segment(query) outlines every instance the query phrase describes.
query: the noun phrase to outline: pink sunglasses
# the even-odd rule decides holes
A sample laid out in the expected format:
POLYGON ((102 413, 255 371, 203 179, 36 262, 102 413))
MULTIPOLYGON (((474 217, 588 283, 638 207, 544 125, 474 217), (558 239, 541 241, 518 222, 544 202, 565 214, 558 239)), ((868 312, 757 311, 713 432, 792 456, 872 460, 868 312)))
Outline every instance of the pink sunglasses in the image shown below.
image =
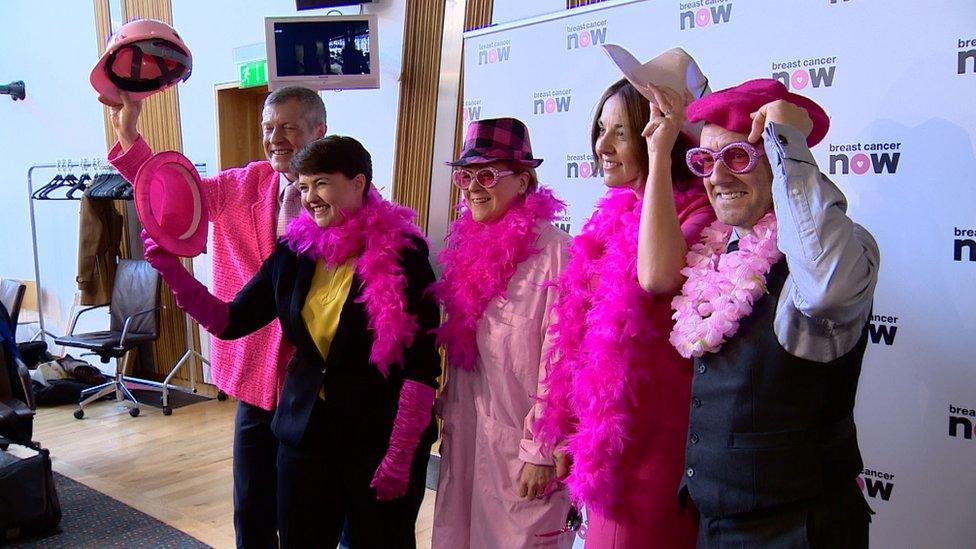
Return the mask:
POLYGON ((736 174, 744 174, 754 169, 760 156, 765 152, 747 142, 739 141, 727 145, 717 152, 704 147, 691 148, 686 154, 686 162, 691 172, 700 177, 709 177, 713 172, 717 162, 721 162, 727 169, 736 174))
POLYGON ((453 171, 452 178, 453 183, 459 188, 466 191, 475 180, 485 189, 489 189, 495 186, 500 178, 517 173, 511 170, 502 171, 490 166, 474 171, 460 168, 457 168, 453 171))

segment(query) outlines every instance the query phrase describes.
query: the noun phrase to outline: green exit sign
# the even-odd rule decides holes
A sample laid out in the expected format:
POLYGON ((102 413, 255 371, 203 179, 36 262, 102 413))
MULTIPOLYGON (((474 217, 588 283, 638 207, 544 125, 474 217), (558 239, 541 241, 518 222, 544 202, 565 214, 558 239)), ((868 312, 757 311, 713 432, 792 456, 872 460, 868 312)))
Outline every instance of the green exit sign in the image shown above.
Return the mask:
POLYGON ((240 84, 240 88, 247 88, 267 84, 267 60, 258 60, 245 63, 239 66, 240 84))

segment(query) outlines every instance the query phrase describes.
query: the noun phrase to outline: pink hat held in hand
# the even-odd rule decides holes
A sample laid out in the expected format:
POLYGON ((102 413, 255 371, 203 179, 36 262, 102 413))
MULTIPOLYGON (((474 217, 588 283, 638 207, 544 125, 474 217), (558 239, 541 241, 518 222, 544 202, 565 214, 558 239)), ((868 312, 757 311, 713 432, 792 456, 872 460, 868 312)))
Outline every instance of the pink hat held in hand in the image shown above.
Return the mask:
POLYGON ((125 24, 110 39, 104 52, 90 74, 90 83, 99 94, 99 101, 110 106, 121 105, 120 90, 128 93, 131 99, 140 100, 188 79, 192 69, 192 58, 189 50, 175 30, 169 25, 161 21, 149 19, 137 19, 125 24))
MULTIPOLYGON (((626 49, 616 44, 607 44, 602 47, 633 87, 651 103, 655 103, 654 95, 644 86, 651 84, 661 87, 668 87, 680 93, 687 92, 693 100, 709 95, 711 91, 707 79, 695 59, 680 47, 672 48, 642 64, 626 49)), ((700 137, 703 124, 688 120, 683 129, 685 134, 697 141, 700 137)))
POLYGON ((173 151, 165 151, 153 155, 139 170, 134 182, 134 198, 137 214, 146 231, 159 246, 168 252, 181 257, 193 257, 203 252, 208 236, 209 211, 200 176, 190 160, 180 153, 173 151))

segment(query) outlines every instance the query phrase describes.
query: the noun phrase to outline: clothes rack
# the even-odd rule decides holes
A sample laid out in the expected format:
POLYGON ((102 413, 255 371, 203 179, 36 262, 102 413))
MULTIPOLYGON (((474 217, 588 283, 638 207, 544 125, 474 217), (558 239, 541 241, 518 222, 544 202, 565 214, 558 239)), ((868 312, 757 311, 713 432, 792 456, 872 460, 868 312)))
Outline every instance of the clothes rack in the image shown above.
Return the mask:
MULTIPOLYGON (((42 200, 80 200, 82 195, 74 193, 93 186, 100 175, 109 175, 117 177, 124 182, 117 170, 101 158, 80 159, 81 160, 64 159, 51 163, 41 163, 30 166, 27 172, 28 199, 33 256, 36 295, 38 306, 38 332, 32 338, 58 337, 46 329, 44 322, 41 278, 37 237, 35 201, 42 200), (39 170, 56 170, 57 174, 52 183, 60 177, 64 187, 70 187, 65 196, 61 197, 35 196, 43 187, 35 189, 34 182, 35 172, 39 170), (81 172, 81 176, 74 176, 75 171, 81 172)), ((159 388, 162 393, 162 404, 164 415, 170 415, 172 411, 169 405, 169 391, 173 389, 186 391, 183 387, 171 383, 172 379, 184 364, 188 365, 190 376, 190 391, 197 393, 195 369, 191 359, 196 358, 203 364, 210 366, 210 362, 194 348, 192 338, 193 323, 188 314, 184 315, 185 323, 185 352, 162 382, 126 376, 122 376, 124 380, 159 388)), ((132 200, 131 185, 128 193, 110 193, 94 198, 132 200)))

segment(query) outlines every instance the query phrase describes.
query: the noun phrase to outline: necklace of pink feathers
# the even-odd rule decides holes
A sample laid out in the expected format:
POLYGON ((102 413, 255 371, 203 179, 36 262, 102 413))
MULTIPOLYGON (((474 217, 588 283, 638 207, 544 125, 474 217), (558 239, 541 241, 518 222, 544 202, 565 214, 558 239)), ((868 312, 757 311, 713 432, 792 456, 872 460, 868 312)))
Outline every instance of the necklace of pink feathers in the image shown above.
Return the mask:
POLYGON ((740 319, 751 314, 754 302, 766 293, 766 274, 784 256, 777 246, 777 227, 775 214, 771 210, 753 226, 750 233, 740 239, 738 251, 724 252, 732 229, 717 221, 703 230, 701 242, 692 246, 687 255, 687 266, 681 271, 687 278, 680 294, 672 300, 675 324, 668 340, 684 358, 700 357, 707 353, 719 351, 725 340, 737 332, 740 319))

